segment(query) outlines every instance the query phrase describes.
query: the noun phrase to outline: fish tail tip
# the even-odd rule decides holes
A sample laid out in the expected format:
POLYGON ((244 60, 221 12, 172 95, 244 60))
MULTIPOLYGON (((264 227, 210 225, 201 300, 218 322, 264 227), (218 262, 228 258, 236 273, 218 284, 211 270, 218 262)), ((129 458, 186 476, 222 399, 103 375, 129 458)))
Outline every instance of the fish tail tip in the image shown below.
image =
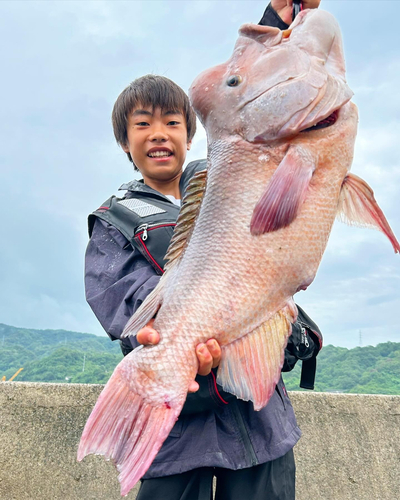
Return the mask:
POLYGON ((121 494, 126 495, 139 480, 145 474, 179 416, 184 400, 175 400, 173 406, 167 405, 156 406, 135 392, 135 388, 116 370, 110 380, 103 390, 85 426, 78 449, 77 458, 80 462, 87 454, 99 454, 113 461, 120 473, 119 478, 121 485, 121 494))
POLYGON ((77 460, 78 462, 82 462, 82 461, 85 457, 91 453, 90 450, 87 449, 87 443, 84 441, 86 440, 81 439, 81 441, 78 447, 77 456, 77 460))
POLYGON ((121 496, 127 496, 131 490, 139 481, 141 477, 140 475, 135 474, 125 480, 120 480, 120 482, 121 486, 120 491, 121 496))
POLYGON ((120 473, 118 478, 121 485, 121 495, 127 495, 148 469, 176 421, 180 412, 166 406, 160 407, 143 407, 142 412, 146 413, 141 429, 130 436, 124 448, 124 453, 116 461, 117 468, 120 473))

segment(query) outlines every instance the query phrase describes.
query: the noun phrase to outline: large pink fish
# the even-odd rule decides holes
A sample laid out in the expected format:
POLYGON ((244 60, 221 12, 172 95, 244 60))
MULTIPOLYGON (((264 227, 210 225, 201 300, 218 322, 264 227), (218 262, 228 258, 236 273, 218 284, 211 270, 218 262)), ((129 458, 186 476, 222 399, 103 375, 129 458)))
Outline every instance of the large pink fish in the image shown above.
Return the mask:
POLYGON ((266 405, 279 378, 290 325, 297 313, 292 296, 312 283, 319 265, 336 215, 353 224, 377 228, 387 236, 397 253, 400 247, 366 182, 350 173, 358 119, 356 107, 350 101, 352 93, 346 83, 341 37, 338 25, 330 13, 314 10, 302 12, 287 31, 250 24, 243 26, 232 56, 226 63, 201 73, 190 89, 192 103, 207 131, 209 150, 209 172, 198 174, 189 187, 168 254, 169 262, 160 283, 128 323, 124 334, 133 335, 156 314, 154 328, 160 332, 160 344, 136 349, 120 362, 102 393, 85 427, 78 452, 79 461, 89 453, 103 454, 115 462, 120 473, 121 493, 126 494, 147 470, 178 417, 186 398, 188 387, 197 373, 196 344, 216 338, 222 347, 222 357, 217 379, 224 389, 245 400, 253 400, 256 411, 266 405))

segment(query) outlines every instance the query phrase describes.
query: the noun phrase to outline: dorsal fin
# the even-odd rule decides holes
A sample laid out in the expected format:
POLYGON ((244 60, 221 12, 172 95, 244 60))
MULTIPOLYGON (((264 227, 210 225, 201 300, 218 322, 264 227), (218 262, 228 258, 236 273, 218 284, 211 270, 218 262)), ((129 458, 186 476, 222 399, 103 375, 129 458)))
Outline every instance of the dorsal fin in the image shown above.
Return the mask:
POLYGON ((382 211, 375 200, 373 191, 370 187, 364 180, 353 174, 349 173, 345 178, 343 182, 338 205, 337 219, 348 224, 360 227, 369 227, 380 231, 387 236, 394 249, 395 253, 400 253, 400 245, 393 232, 382 211))
POLYGON ((184 250, 190 238, 194 222, 197 216, 203 197, 205 189, 207 176, 207 170, 202 170, 194 175, 190 181, 183 199, 181 210, 178 217, 177 222, 165 259, 167 262, 164 267, 164 271, 169 271, 178 261, 184 250))

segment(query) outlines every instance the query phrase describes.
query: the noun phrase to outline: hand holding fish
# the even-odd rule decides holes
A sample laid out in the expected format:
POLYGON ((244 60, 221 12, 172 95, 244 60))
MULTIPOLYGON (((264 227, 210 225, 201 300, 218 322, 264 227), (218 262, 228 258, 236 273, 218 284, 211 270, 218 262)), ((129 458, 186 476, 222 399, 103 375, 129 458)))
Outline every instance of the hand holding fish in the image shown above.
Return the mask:
MULTIPOLYGON (((221 357, 221 349, 218 343, 215 339, 210 339, 205 343, 200 343, 196 348, 196 353, 198 361, 198 375, 205 376, 209 374, 212 368, 215 368, 219 365, 221 357)), ((158 344, 160 339, 159 334, 153 327, 154 319, 151 319, 148 324, 137 333, 137 339, 140 344, 145 345, 154 345, 158 344)), ((198 382, 194 381, 189 384, 188 392, 193 393, 198 391, 199 387, 198 382)))
MULTIPOLYGON (((292 23, 292 18, 293 0, 271 0, 271 6, 277 13, 282 20, 289 25, 292 23)), ((311 9, 318 8, 322 0, 303 0, 302 5, 303 3, 303 9, 311 9)))

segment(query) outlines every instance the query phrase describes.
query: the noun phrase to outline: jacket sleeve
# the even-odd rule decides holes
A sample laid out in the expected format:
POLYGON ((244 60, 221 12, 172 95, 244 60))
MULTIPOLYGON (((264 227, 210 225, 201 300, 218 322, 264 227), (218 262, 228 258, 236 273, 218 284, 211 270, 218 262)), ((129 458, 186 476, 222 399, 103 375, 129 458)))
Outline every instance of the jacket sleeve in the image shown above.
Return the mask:
MULTIPOLYGON (((119 339, 128 320, 158 283, 160 277, 139 252, 133 248, 122 234, 108 223, 96 218, 91 238, 88 245, 85 258, 85 287, 86 299, 101 324, 112 340, 119 339)), ((123 340, 121 348, 130 350, 138 345, 135 336, 123 340)))
POLYGON ((264 12, 263 16, 258 24, 261 25, 267 26, 276 27, 282 30, 284 30, 288 29, 289 25, 284 22, 279 16, 276 11, 272 8, 271 3, 269 3, 265 11, 264 12))
POLYGON ((197 375, 195 380, 199 383, 199 390, 194 393, 188 393, 186 401, 182 410, 181 415, 187 415, 215 409, 228 405, 228 403, 237 397, 222 390, 222 388, 216 384, 217 367, 211 371, 210 375, 204 376, 197 375))

